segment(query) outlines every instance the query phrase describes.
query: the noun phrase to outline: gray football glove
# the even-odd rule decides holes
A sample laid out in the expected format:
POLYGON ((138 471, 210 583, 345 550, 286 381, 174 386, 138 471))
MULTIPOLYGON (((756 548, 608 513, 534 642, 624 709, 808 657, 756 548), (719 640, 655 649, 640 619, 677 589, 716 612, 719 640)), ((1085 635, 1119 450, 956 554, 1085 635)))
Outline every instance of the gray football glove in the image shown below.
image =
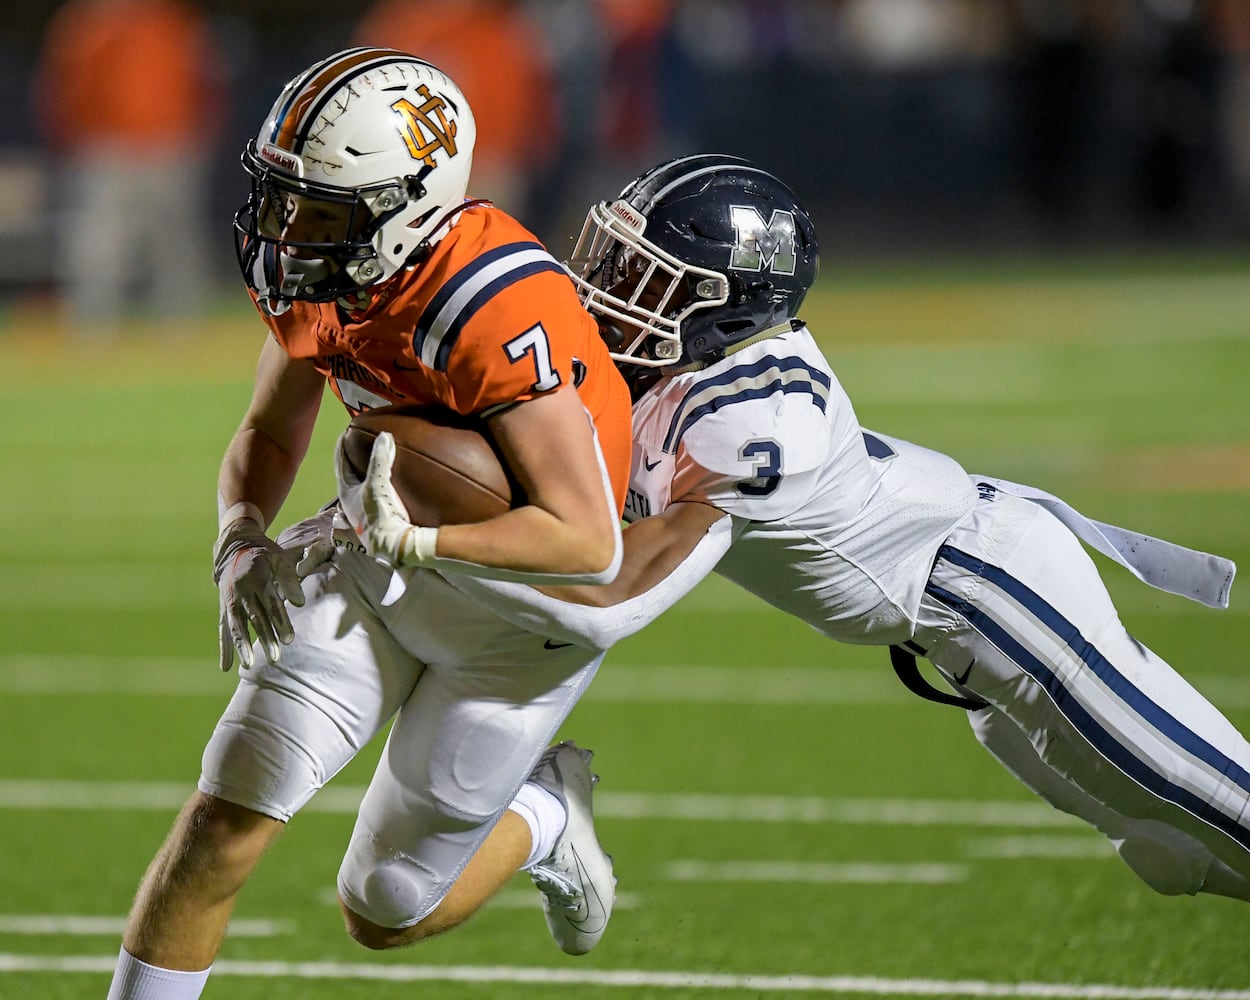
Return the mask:
POLYGON ((295 561, 295 572, 301 581, 330 560, 337 550, 346 550, 368 555, 365 546, 358 538, 347 517, 336 502, 325 507, 316 515, 288 527, 277 537, 277 544, 295 561))
POLYGON ((214 580, 219 590, 220 616, 219 626, 220 668, 225 672, 231 668, 236 648, 243 668, 252 667, 250 625, 271 663, 280 660, 280 644, 290 643, 295 636, 283 601, 299 606, 304 604, 303 592, 292 558, 251 518, 240 517, 223 527, 214 546, 214 580))

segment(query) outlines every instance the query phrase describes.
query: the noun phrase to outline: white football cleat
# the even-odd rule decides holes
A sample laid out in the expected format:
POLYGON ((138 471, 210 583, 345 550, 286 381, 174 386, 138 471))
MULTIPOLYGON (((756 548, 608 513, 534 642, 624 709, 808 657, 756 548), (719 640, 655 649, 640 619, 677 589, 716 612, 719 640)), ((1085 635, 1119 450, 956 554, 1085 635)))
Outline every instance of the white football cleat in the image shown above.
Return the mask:
POLYGON ((593 752, 568 741, 556 745, 544 753, 528 779, 557 797, 566 807, 567 821, 550 854, 531 868, 528 873, 543 896, 543 907, 550 934, 565 954, 580 955, 587 953, 598 943, 606 928, 614 904, 616 879, 613 873, 611 857, 602 850, 593 826, 592 791, 599 778, 589 770, 593 752))

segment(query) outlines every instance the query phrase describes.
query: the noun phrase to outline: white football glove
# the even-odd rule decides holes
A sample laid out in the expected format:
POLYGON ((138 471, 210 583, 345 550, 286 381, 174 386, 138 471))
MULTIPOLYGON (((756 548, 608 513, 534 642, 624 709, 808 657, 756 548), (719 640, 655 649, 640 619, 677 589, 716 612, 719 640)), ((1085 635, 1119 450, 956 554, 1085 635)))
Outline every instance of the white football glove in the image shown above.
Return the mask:
POLYGON ((358 475, 346 454, 344 436, 340 435, 335 452, 335 466, 339 507, 347 518, 353 530, 357 530, 364 520, 364 516, 361 495, 363 491, 364 479, 358 475))
POLYGON ((341 437, 336 452, 336 470, 340 502, 352 526, 370 554, 395 566, 426 566, 434 561, 438 529, 413 525, 409 519, 405 508, 391 481, 391 473, 395 456, 394 438, 389 432, 381 432, 376 437, 363 481, 347 460, 341 437))
POLYGON ((219 623, 220 667, 225 672, 231 668, 236 648, 243 667, 250 668, 253 662, 249 626, 254 630, 270 661, 277 662, 280 657, 280 644, 290 643, 295 636, 283 601, 299 606, 304 605, 304 594, 291 557, 251 518, 244 516, 229 522, 222 530, 214 546, 213 578, 219 589, 220 618, 219 623))

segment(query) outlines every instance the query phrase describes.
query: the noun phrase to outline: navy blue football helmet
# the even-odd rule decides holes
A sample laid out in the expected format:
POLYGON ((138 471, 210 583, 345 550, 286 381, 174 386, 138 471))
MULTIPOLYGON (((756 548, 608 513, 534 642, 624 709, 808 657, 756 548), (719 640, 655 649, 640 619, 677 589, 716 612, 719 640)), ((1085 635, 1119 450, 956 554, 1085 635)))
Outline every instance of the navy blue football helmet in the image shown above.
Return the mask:
POLYGON ((693 155, 657 165, 629 184, 615 201, 592 206, 567 266, 585 306, 598 320, 613 357, 627 378, 670 365, 685 369, 707 366, 744 341, 789 329, 818 271, 818 247, 812 221, 790 188, 773 175, 743 159, 721 155, 693 155))

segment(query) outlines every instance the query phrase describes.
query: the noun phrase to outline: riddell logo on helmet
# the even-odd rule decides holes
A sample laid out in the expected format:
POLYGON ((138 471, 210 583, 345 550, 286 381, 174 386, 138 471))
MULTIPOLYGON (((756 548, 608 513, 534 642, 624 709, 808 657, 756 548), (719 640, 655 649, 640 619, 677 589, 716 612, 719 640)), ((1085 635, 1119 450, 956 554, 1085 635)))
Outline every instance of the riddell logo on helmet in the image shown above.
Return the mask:
POLYGON ((632 230, 640 233, 643 229, 646 221, 644 216, 623 200, 619 200, 610 205, 610 211, 619 218, 632 230))
POLYGON ((259 158, 285 171, 293 173, 298 173, 299 162, 296 157, 274 146, 266 144, 261 146, 259 150, 259 158))

